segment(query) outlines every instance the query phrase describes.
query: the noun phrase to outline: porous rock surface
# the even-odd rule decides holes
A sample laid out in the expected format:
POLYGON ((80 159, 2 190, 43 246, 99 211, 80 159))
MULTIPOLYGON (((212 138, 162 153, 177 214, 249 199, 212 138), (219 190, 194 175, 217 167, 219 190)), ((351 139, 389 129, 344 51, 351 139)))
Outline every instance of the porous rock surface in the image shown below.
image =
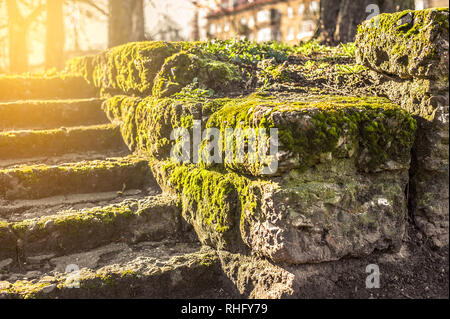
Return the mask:
POLYGON ((448 244, 449 236, 449 182, 449 84, 448 72, 449 60, 449 12, 447 8, 418 11, 409 11, 388 15, 382 15, 360 26, 356 40, 357 48, 357 61, 376 71, 371 74, 381 91, 407 111, 414 115, 418 123, 418 130, 413 152, 412 162, 410 196, 412 212, 416 224, 435 245, 441 247, 448 244))

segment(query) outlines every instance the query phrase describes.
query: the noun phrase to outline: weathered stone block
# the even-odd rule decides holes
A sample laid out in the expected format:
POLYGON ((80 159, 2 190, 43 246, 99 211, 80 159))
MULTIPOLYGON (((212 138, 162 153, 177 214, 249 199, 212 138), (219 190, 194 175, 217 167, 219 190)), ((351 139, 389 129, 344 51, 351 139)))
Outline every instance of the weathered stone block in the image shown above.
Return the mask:
POLYGON ((413 216, 417 226, 431 239, 436 246, 448 245, 449 223, 449 185, 448 181, 449 173, 449 125, 449 95, 448 90, 449 50, 449 12, 448 8, 417 11, 409 11, 393 14, 385 14, 365 23, 360 27, 357 37, 357 61, 376 71, 371 74, 377 85, 378 89, 390 99, 415 116, 418 123, 418 130, 413 152, 409 200, 413 216))
POLYGON ((267 257, 276 262, 296 264, 336 260, 346 256, 359 256, 369 254, 373 251, 399 247, 403 237, 407 214, 406 192, 411 149, 416 127, 415 122, 407 112, 383 99, 336 99, 324 97, 320 105, 315 100, 281 101, 248 102, 226 105, 211 115, 207 125, 233 128, 239 125, 255 128, 265 123, 278 129, 296 140, 288 145, 289 139, 280 139, 280 147, 285 147, 296 161, 283 162, 281 171, 270 176, 261 176, 249 165, 233 163, 226 165, 177 165, 169 161, 163 164, 157 161, 153 168, 156 178, 165 190, 177 194, 181 203, 185 219, 192 224, 203 243, 231 251, 243 250, 243 244, 260 256, 267 257), (317 143, 314 136, 323 137, 322 143, 317 143), (272 122, 271 114, 277 114, 277 121, 272 122), (301 162, 301 155, 311 160, 301 162), (297 123, 307 123, 303 127, 297 123))
POLYGON ((245 211, 241 228, 244 241, 258 255, 268 257, 274 262, 295 264, 324 262, 339 259, 345 256, 367 256, 375 250, 399 249, 405 230, 407 214, 407 209, 405 191, 408 180, 408 168, 388 170, 374 174, 359 173, 350 160, 338 160, 325 164, 320 164, 303 172, 296 170, 291 171, 283 177, 261 187, 261 204, 260 209, 252 213, 245 211))
POLYGON ((438 79, 442 77, 448 77, 449 49, 449 8, 431 9, 417 11, 409 10, 392 14, 381 14, 368 21, 364 22, 359 28, 356 39, 357 49, 357 61, 379 72, 395 75, 404 79, 419 78, 438 79))

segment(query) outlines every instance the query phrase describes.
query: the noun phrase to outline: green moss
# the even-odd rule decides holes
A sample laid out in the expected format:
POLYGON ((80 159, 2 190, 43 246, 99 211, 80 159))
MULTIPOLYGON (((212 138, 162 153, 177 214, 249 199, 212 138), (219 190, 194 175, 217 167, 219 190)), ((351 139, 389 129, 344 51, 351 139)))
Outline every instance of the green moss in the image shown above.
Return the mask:
MULTIPOLYGON (((4 292, 10 295, 25 299, 35 299, 43 297, 43 291, 46 287, 50 286, 50 283, 31 283, 33 282, 22 280, 24 281, 17 281, 9 286, 4 292)), ((2 292, 0 289, 0 293, 2 292)))
POLYGON ((237 250, 243 247, 240 231, 241 225, 245 223, 246 217, 258 214, 260 206, 259 202, 260 186, 266 182, 257 180, 253 181, 241 175, 229 172, 209 170, 193 165, 177 165, 170 161, 161 162, 155 161, 153 168, 154 173, 163 188, 177 195, 181 204, 184 218, 193 225, 201 241, 206 244, 228 249, 237 250))
POLYGON ((171 231, 177 228, 181 212, 177 206, 175 199, 171 196, 160 196, 149 197, 144 200, 128 200, 121 203, 103 207, 98 207, 89 209, 62 211, 58 215, 46 216, 40 218, 7 224, 4 230, 6 236, 2 236, 3 230, 0 226, 0 239, 2 243, 0 250, 0 257, 9 258, 16 255, 16 240, 21 239, 24 245, 35 254, 56 253, 68 254, 82 250, 95 248, 112 242, 132 240, 136 242, 146 240, 160 240, 169 236, 171 231))
POLYGON ((148 97, 143 99, 124 96, 117 96, 108 100, 104 103, 103 108, 108 115, 111 121, 118 122, 121 124, 121 132, 128 146, 132 150, 138 150, 143 151, 159 159, 166 159, 169 155, 174 142, 170 140, 170 135, 173 129, 181 127, 191 129, 194 117, 193 114, 203 114, 206 116, 221 108, 230 99, 218 99, 203 101, 184 98, 180 99, 176 98, 160 98, 148 97))
POLYGON ((448 69, 444 65, 445 61, 441 61, 445 53, 441 47, 439 39, 448 39, 449 29, 449 8, 435 8, 415 11, 410 10, 389 14, 382 14, 359 26, 356 43, 358 47, 357 57, 360 62, 375 69, 404 78, 417 77, 437 78, 448 73, 448 69))
POLYGON ((219 61, 206 57, 204 57, 200 54, 196 55, 183 51, 168 58, 162 67, 155 80, 155 84, 153 88, 153 95, 157 97, 162 97, 169 96, 181 91, 182 88, 196 81, 201 88, 209 88, 218 91, 224 91, 233 84, 239 82, 240 76, 238 67, 229 63, 219 61))
MULTIPOLYGON (((361 167, 373 170, 390 159, 407 162, 417 123, 411 116, 394 104, 383 98, 357 97, 313 96, 283 101, 267 95, 255 94, 243 98, 227 99, 215 99, 200 103, 187 99, 166 98, 160 99, 150 97, 143 99, 116 97, 107 101, 105 107, 111 119, 121 121, 123 135, 131 148, 143 151, 160 160, 166 160, 175 141, 170 141, 170 135, 173 129, 180 127, 191 128, 195 113, 210 116, 205 126, 219 128, 224 136, 226 128, 251 128, 264 129, 277 128, 281 149, 299 155, 298 167, 308 167, 315 164, 326 154, 339 157, 354 156, 358 158, 363 157, 359 163, 361 167), (345 148, 341 147, 342 139, 347 141, 345 148)), ((225 163, 225 167, 248 174, 259 175, 261 163, 252 164, 225 163)))
POLYGON ((121 278, 128 277, 136 277, 137 273, 136 275, 136 272, 130 269, 127 270, 126 270, 121 274, 121 278))
POLYGON ((114 191, 121 190, 124 183, 128 189, 139 188, 151 182, 150 173, 147 160, 131 156, 115 160, 84 162, 54 166, 41 165, 23 166, 16 168, 0 170, 0 197, 10 199, 24 198, 33 199, 48 197, 64 194, 100 191, 114 191))
POLYGON ((155 42, 139 42, 137 43, 130 43, 110 49, 102 54, 93 57, 77 58, 69 62, 67 66, 67 72, 82 75, 91 83, 101 90, 104 95, 115 95, 119 93, 142 95, 147 95, 151 94, 154 79, 162 66, 166 58, 180 50, 182 45, 179 43, 155 42))
MULTIPOLYGON (((310 166, 319 161, 321 154, 328 153, 339 156, 338 142, 342 138, 353 138, 352 142, 361 152, 367 149, 370 158, 362 164, 372 169, 383 163, 389 158, 405 161, 409 156, 409 151, 412 145, 416 128, 416 122, 409 114, 387 100, 382 98, 371 98, 320 96, 298 101, 283 102, 272 99, 262 99, 257 96, 253 96, 246 98, 233 100, 211 116, 206 126, 220 128, 223 134, 226 128, 279 128, 279 141, 282 149, 301 155, 299 161, 300 166, 310 166)), ((251 173, 258 174, 258 167, 250 168, 251 173)), ((233 163, 230 168, 239 168, 238 163, 233 163)))
MULTIPOLYGON (((183 197, 183 213, 188 216, 192 214, 200 214, 201 221, 219 233, 228 232, 233 225, 233 217, 231 215, 236 210, 235 203, 237 195, 236 190, 232 181, 227 175, 211 171, 203 170, 195 167, 183 166, 176 167, 172 166, 172 171, 168 179, 168 183, 183 197)), ((188 219, 196 218, 196 216, 192 216, 188 219)))

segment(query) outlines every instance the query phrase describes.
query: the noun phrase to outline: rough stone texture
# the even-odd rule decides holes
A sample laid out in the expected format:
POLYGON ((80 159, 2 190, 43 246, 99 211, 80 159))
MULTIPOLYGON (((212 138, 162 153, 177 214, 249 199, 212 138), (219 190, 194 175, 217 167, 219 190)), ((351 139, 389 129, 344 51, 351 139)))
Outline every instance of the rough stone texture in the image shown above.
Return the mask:
POLYGON ((104 124, 109 123, 101 107, 102 99, 75 99, 73 100, 24 101, 5 103, 0 103, 0 131, 9 130, 13 130, 17 128, 24 129, 52 129, 62 127, 68 127, 72 126, 104 124))
POLYGON ((69 163, 58 165, 42 165, 20 166, 15 168, 3 169, 0 170, 0 199, 10 200, 19 199, 35 199, 64 194, 77 193, 115 191, 123 189, 127 187, 133 189, 154 185, 154 180, 152 177, 146 160, 142 158, 131 156, 121 158, 100 161, 69 163))
POLYGON ((379 72, 395 75, 403 79, 419 78, 438 79, 442 77, 448 77, 449 49, 449 8, 431 9, 417 11, 409 10, 392 14, 381 14, 370 20, 363 23, 359 28, 356 39, 357 49, 357 61, 379 72))
POLYGON ((154 81, 155 82, 152 93, 157 97, 163 97, 172 95, 181 91, 181 89, 192 83, 196 79, 196 84, 203 88, 208 88, 217 91, 230 91, 230 87, 237 86, 241 79, 238 67, 231 64, 192 54, 185 52, 181 52, 168 58, 157 75, 154 81))
POLYGON ((397 248, 403 237, 407 213, 405 191, 407 187, 410 156, 415 130, 415 122, 409 114, 384 99, 372 99, 345 97, 340 99, 324 96, 317 100, 312 97, 284 100, 273 98, 258 99, 254 97, 230 102, 212 114, 206 125, 223 129, 230 127, 254 128, 266 125, 280 129, 279 153, 275 155, 279 160, 279 169, 273 176, 263 176, 250 165, 237 163, 206 165, 206 169, 195 165, 178 166, 173 164, 153 165, 154 174, 162 188, 179 196, 185 219, 193 225, 202 243, 231 251, 246 251, 241 247, 244 242, 252 251, 273 261, 295 264, 336 260, 346 256, 363 256, 377 250, 397 248), (251 174, 258 178, 247 178, 251 174))
POLYGON ((241 225, 242 235, 245 243, 258 255, 268 257, 276 263, 300 264, 305 263, 317 263, 340 259, 347 256, 363 256, 371 254, 375 250, 399 249, 404 235, 407 215, 405 191, 408 180, 408 164, 402 169, 396 168, 371 175, 357 172, 350 160, 340 160, 318 165, 303 172, 294 169, 274 183, 261 185, 261 208, 256 213, 244 212, 245 216, 241 225))
POLYGON ((181 228, 179 210, 173 198, 166 195, 150 196, 138 201, 130 200, 114 205, 81 210, 60 212, 56 215, 17 222, 6 223, 0 226, 0 231, 2 242, 0 249, 0 256, 5 256, 9 254, 10 258, 24 258, 49 254, 61 255, 94 248, 111 242, 118 241, 133 243, 148 240, 161 240, 165 238, 180 236, 179 232, 181 228), (13 236, 14 240, 8 239, 13 236))
POLYGON ((334 160, 313 166, 305 171, 299 170, 292 170, 281 177, 273 178, 267 181, 246 179, 233 173, 222 174, 193 167, 172 170, 166 166, 153 165, 156 178, 164 190, 178 195, 182 205, 183 215, 188 222, 192 224, 202 243, 230 251, 245 251, 242 242, 257 255, 268 258, 277 263, 287 263, 291 264, 314 263, 336 260, 348 256, 363 256, 371 254, 375 250, 395 250, 399 248, 404 235, 407 217, 407 202, 405 194, 408 181, 408 163, 373 174, 358 172, 352 160, 334 160))
MULTIPOLYGON (((99 161, 96 165, 64 164, 61 158, 54 159, 56 166, 14 166, 6 163, 0 171, 0 215, 12 216, 11 208, 26 212, 14 204, 21 194, 34 199, 24 205, 36 204, 46 196, 68 192, 67 205, 81 189, 93 192, 112 190, 122 195, 129 184, 146 192, 149 164, 162 190, 169 194, 169 203, 140 197, 95 207, 90 204, 68 210, 52 207, 50 212, 30 216, 17 214, 0 224, 0 298, 201 297, 225 295, 257 298, 330 297, 370 297, 370 291, 357 292, 365 283, 367 264, 375 263, 385 268, 381 273, 394 276, 377 296, 447 296, 445 279, 448 274, 448 256, 441 250, 430 251, 426 244, 416 242, 421 234, 408 224, 407 203, 418 207, 416 192, 427 188, 435 197, 439 190, 417 183, 432 176, 417 164, 427 161, 429 170, 445 169, 444 146, 423 151, 436 136, 443 146, 448 136, 419 134, 414 151, 428 157, 414 157, 410 174, 416 182, 408 184, 408 172, 417 123, 408 112, 415 114, 421 126, 447 114, 439 97, 448 85, 448 80, 439 76, 439 69, 425 64, 439 59, 421 46, 425 55, 421 63, 398 68, 399 75, 379 73, 378 85, 372 85, 367 68, 354 63, 352 44, 331 49, 312 43, 290 49, 274 44, 262 46, 239 41, 232 44, 216 42, 203 44, 147 42, 127 44, 96 56, 76 59, 69 63, 67 72, 83 77, 105 95, 126 94, 109 99, 103 106, 110 120, 121 127, 120 132, 129 148, 147 158, 136 162, 123 158, 114 165, 103 165, 111 160, 99 161), (177 164, 168 159, 174 142, 169 136, 174 128, 192 129, 194 120, 202 120, 202 127, 233 128, 279 128, 279 172, 262 176, 257 165, 226 163, 177 164), (212 93, 234 75, 237 66, 242 73, 245 91, 212 93), (75 263, 82 267, 80 289, 69 289, 65 285, 68 274, 63 274, 66 265, 75 263), (163 238, 175 235, 177 240, 195 244, 167 246, 163 238), (216 68, 217 73, 203 70, 196 79, 197 64, 216 68), (385 90, 403 109, 385 98, 373 97, 385 90), (396 82, 404 92, 394 96, 396 82), (200 243, 216 249, 204 248, 200 251, 200 243), (298 55, 287 58, 287 51, 298 55), (141 240, 159 240, 149 244, 141 240)), ((445 228, 445 217, 437 222, 436 213, 425 200, 426 211, 414 216, 417 224, 432 231, 429 219, 445 228)), ((26 140, 29 146, 46 134, 42 131, 15 136, 3 132, 5 151, 15 141, 26 140)), ((408 21, 398 31, 406 37, 422 35, 422 29, 412 27, 410 34, 408 21)), ((65 129, 59 129, 57 141, 65 139, 65 129)), ((416 47, 407 47, 408 54, 417 54, 416 47)), ((4 158, 21 156, 19 151, 12 152, 4 158)), ((93 136, 101 142, 103 135, 93 136)), ((382 16, 387 21, 394 16, 382 16)))
POLYGON ((432 9, 420 11, 409 11, 388 15, 381 15, 377 20, 373 20, 362 25, 357 36, 357 60, 374 70, 372 76, 380 91, 416 117, 418 124, 418 129, 413 152, 409 200, 413 217, 417 225, 435 245, 441 247, 449 242, 449 132, 449 100, 448 85, 449 46, 448 42, 449 30, 449 13, 448 9, 432 9))
POLYGON ((74 58, 67 63, 66 69, 66 73, 82 76, 105 94, 112 95, 118 94, 141 95, 147 95, 151 94, 154 79, 167 58, 180 49, 180 45, 162 42, 140 42, 126 44, 112 48, 99 55, 74 58))
POLYGON ((448 248, 437 251, 424 247, 422 242, 418 241, 413 234, 415 230, 411 227, 407 230, 411 237, 405 241, 397 252, 376 252, 366 257, 350 258, 318 264, 290 265, 271 262, 265 259, 222 251, 218 252, 224 273, 235 285, 242 297, 249 298, 315 299, 320 298, 382 299, 389 298, 399 299, 448 298, 448 248), (374 264, 379 266, 380 274, 380 289, 370 289, 366 287, 367 276, 366 267, 374 264))
POLYGON ((47 265, 48 270, 43 272, 41 267, 36 271, 30 271, 25 274, 12 273, 0 282, 0 299, 22 298, 29 299, 37 298, 41 299, 82 298, 194 298, 227 297, 238 296, 231 289, 229 293, 223 292, 229 280, 220 272, 220 264, 217 254, 210 248, 201 246, 195 243, 164 242, 145 242, 133 245, 119 244, 113 244, 89 251, 74 255, 69 255, 57 258, 50 256, 42 256, 40 265, 47 265), (78 265, 79 272, 67 273, 67 265, 78 265))

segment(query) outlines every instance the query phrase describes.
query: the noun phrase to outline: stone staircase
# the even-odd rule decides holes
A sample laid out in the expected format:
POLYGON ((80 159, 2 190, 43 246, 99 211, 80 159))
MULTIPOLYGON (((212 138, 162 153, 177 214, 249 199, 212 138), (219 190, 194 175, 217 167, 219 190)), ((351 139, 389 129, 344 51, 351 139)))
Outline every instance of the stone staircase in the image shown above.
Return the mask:
MULTIPOLYGON (((291 50, 240 41, 201 43, 138 42, 116 47, 97 55, 74 58, 59 75, 0 76, 0 298, 423 298, 448 296, 448 8, 380 15, 380 24, 363 23, 354 45, 333 48, 310 44, 291 50), (213 128, 224 137, 228 131, 278 129, 278 140, 258 139, 258 145, 276 146, 276 153, 263 154, 258 162, 237 160, 188 162, 175 161, 171 153, 177 143, 172 134, 180 129, 193 134, 198 128, 213 128), (382 272, 379 290, 367 286, 368 271, 374 264, 382 272), (262 168, 275 162, 278 169, 267 175, 262 168), (406 15, 415 17, 408 25, 400 25, 406 15), (226 55, 239 50, 239 57, 226 55)), ((200 149, 224 157, 225 150, 204 139, 200 149)), ((249 151, 250 137, 232 144, 231 154, 237 153, 238 145, 249 151)), ((195 155, 192 148, 183 155, 195 155)))
MULTIPOLYGON (((191 233, 183 230, 178 205, 173 197, 162 193, 151 173, 147 159, 132 154, 125 145, 118 125, 110 123, 102 108, 102 99, 93 97, 69 99, 68 88, 59 90, 65 98, 49 100, 33 94, 33 100, 9 100, 0 104, 0 297, 42 298, 67 297, 87 298, 91 297, 126 298, 153 297, 198 297, 205 293, 201 283, 207 284, 209 294, 217 295, 218 288, 210 284, 213 278, 217 281, 218 260, 213 250, 202 247, 191 233)), ((32 90, 35 84, 41 89, 53 82, 43 79, 28 86, 32 90)))

